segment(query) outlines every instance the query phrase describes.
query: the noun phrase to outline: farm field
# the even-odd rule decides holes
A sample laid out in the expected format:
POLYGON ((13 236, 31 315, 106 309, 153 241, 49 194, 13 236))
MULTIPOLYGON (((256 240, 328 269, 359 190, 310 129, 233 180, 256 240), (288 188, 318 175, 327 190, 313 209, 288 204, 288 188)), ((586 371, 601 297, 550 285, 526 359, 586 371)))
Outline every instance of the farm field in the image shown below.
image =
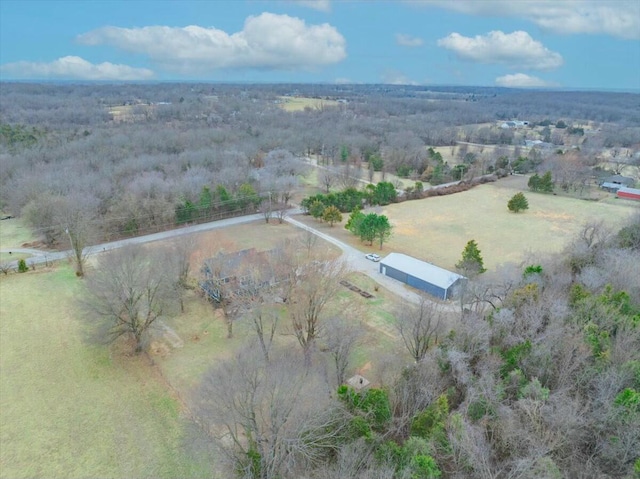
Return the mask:
POLYGON ((491 184, 481 185, 462 193, 394 204, 373 209, 377 213, 387 215, 394 226, 394 233, 389 242, 385 244, 381 253, 375 244, 371 247, 362 243, 343 227, 349 215, 344 215, 344 221, 332 227, 304 216, 304 221, 366 252, 377 252, 382 255, 395 251, 407 254, 452 270, 468 240, 475 239, 481 249, 485 265, 490 270, 501 264, 523 261, 529 254, 539 252, 560 252, 586 222, 602 220, 613 229, 619 228, 638 207, 637 203, 618 200, 595 202, 566 197, 533 193, 526 190, 527 177, 513 176, 491 184), (506 206, 509 199, 518 191, 523 191, 529 202, 529 211, 517 214, 509 212, 506 206))
POLYGON ((196 461, 183 451, 183 423, 177 402, 160 381, 156 380, 146 357, 124 357, 111 354, 112 350, 106 346, 90 345, 85 342, 85 330, 75 300, 82 292, 83 283, 77 280, 71 268, 62 266, 55 270, 11 275, 0 280, 0 478, 36 477, 122 477, 151 478, 202 477, 210 473, 205 463, 196 461))
POLYGON ((331 107, 338 106, 339 102, 332 100, 328 100, 316 98, 302 97, 295 97, 283 96, 279 98, 281 102, 279 106, 286 111, 292 112, 297 111, 302 111, 306 108, 317 109, 321 109, 325 107, 331 107))

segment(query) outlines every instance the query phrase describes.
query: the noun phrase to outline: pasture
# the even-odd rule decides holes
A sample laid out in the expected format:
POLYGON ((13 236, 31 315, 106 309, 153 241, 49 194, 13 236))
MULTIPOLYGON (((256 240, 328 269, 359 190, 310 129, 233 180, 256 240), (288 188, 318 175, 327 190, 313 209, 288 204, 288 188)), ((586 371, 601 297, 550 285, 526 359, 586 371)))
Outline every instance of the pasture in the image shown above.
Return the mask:
POLYGON ((339 105, 340 103, 334 100, 329 100, 317 98, 301 97, 295 97, 283 96, 279 98, 280 102, 278 105, 284 110, 289 112, 302 111, 307 108, 319 110, 329 107, 334 107, 339 105))
POLYGON ((344 221, 332 228, 306 216, 305 221, 321 230, 366 252, 379 252, 382 256, 393 251, 407 254, 452 270, 468 240, 475 239, 480 247, 486 268, 493 269, 501 264, 524 261, 531 253, 558 253, 570 242, 585 223, 592 221, 602 221, 615 231, 638 209, 638 203, 623 200, 589 201, 566 197, 528 192, 526 185, 528 177, 512 176, 491 184, 481 185, 462 193, 411 201, 375 208, 374 212, 387 215, 394 227, 394 233, 389 242, 385 244, 381 253, 375 244, 371 247, 362 243, 343 227, 349 215, 343 215, 344 221), (530 207, 526 212, 515 214, 508 211, 507 202, 518 191, 524 192, 530 207))
POLYGON ((115 477, 157 478, 202 477, 210 473, 206 464, 195 460, 187 454, 183 445, 183 421, 178 403, 164 384, 158 380, 146 357, 125 357, 114 353, 113 348, 85 343, 86 328, 75 300, 82 294, 83 283, 76 278, 71 267, 61 266, 55 270, 16 274, 0 279, 0 476, 5 478, 38 477, 56 478, 115 477))

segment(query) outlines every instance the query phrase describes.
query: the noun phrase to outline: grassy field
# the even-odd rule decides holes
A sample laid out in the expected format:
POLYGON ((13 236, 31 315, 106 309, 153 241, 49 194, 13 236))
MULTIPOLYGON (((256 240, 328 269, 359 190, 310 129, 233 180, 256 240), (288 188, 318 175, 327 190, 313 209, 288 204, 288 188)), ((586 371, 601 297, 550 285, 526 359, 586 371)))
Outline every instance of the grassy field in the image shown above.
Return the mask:
POLYGON ((82 293, 82 282, 78 281, 70 268, 62 267, 54 271, 10 275, 0 281, 0 478, 33 477, 123 477, 148 478, 202 477, 209 475, 208 466, 186 454, 183 445, 183 423, 177 402, 163 383, 155 378, 154 371, 145 357, 124 357, 112 354, 112 348, 87 344, 84 340, 84 329, 74 298, 82 293))
MULTIPOLYGON (((21 219, 15 218, 0 221, 0 249, 4 249, 19 248, 26 244, 33 242, 36 240, 29 229, 24 224, 21 219)), ((27 254, 5 253, 0 253, 0 263, 14 261, 31 256, 27 254)))
POLYGON ((294 97, 282 96, 280 100, 279 106, 286 111, 292 112, 297 111, 302 111, 306 108, 317 109, 321 109, 327 107, 333 107, 339 105, 338 101, 304 97, 294 97))
MULTIPOLYGON (((559 196, 529 193, 526 187, 527 177, 512 176, 491 184, 482 185, 462 193, 407 202, 376 208, 377 212, 387 215, 394 226, 394 234, 390 241, 384 245, 382 255, 395 251, 411 255, 449 269, 454 268, 467 241, 475 239, 481 249, 486 267, 491 269, 508 262, 522 262, 529 253, 544 252, 560 252, 586 222, 602 220, 613 229, 619 228, 639 206, 631 201, 613 200, 595 202, 559 196), (515 214, 508 211, 506 206, 509 199, 518 191, 524 191, 529 203, 529 210, 523 213, 515 214)), ((344 215, 344 223, 331 227, 306 217, 305 221, 334 236, 367 252, 380 252, 376 246, 370 247, 365 245, 342 227, 348 216, 344 215)))

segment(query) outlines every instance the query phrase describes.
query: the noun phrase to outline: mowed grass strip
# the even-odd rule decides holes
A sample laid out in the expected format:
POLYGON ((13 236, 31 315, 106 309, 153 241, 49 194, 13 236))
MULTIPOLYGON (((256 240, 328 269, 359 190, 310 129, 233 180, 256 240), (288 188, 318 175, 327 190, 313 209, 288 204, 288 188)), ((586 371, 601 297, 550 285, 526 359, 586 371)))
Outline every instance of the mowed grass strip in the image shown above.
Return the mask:
POLYGON ((74 299, 83 292, 83 284, 67 266, 51 272, 37 272, 10 276, 0 281, 0 476, 7 478, 32 477, 62 478, 89 477, 141 478, 146 477, 201 477, 212 474, 205 463, 198 464, 185 454, 182 443, 183 425, 177 401, 172 398, 164 384, 156 378, 145 357, 112 357, 110 347, 87 344, 84 339, 86 329, 74 299))

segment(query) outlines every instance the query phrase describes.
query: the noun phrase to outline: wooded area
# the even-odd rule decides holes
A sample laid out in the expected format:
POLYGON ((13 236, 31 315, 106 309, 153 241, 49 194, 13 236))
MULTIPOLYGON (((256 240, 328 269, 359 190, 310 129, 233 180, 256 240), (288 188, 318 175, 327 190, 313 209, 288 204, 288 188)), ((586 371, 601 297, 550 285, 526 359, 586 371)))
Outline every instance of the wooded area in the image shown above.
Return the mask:
POLYGON ((524 173, 546 162, 559 183, 569 188, 583 187, 592 167, 605 160, 612 169, 637 168, 640 158, 632 155, 640 141, 639 95, 621 93, 516 91, 496 88, 424 87, 377 85, 235 85, 165 84, 149 85, 3 84, 0 99, 0 208, 25 217, 50 244, 69 240, 70 215, 90 224, 93 241, 159 231, 181 223, 219 218, 253 210, 264 197, 277 209, 289 202, 301 175, 309 170, 308 158, 328 169, 320 170, 325 187, 349 187, 372 178, 373 172, 390 173, 435 184, 502 170, 509 165, 524 173), (281 97, 285 95, 344 100, 338 104, 290 112, 280 108, 281 97), (544 150, 528 150, 523 140, 539 136, 567 152, 561 159, 544 150), (495 146, 473 153, 466 144, 460 144, 455 157, 447 162, 434 148, 456 146, 456 141, 495 146), (542 132, 500 128, 501 121, 513 118, 527 119, 530 125, 547 125, 542 132))

